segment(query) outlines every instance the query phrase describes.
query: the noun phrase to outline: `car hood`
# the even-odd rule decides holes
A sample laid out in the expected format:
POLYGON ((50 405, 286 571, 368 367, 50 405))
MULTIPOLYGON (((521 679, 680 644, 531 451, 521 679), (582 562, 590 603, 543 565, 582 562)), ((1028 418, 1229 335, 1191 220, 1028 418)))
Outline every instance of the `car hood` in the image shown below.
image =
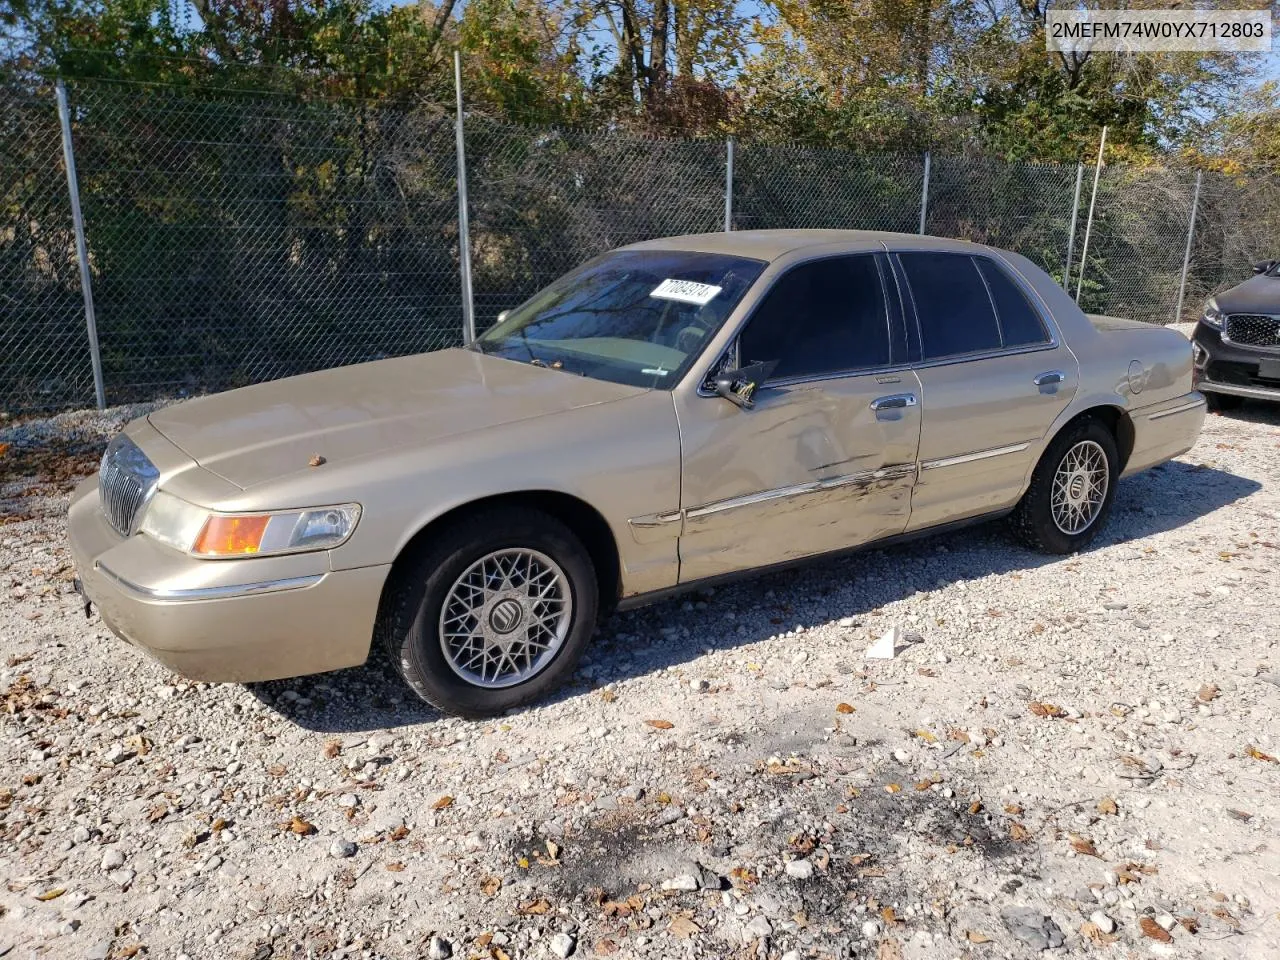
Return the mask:
POLYGON ((163 435, 203 467, 242 489, 308 469, 313 456, 332 464, 367 457, 381 451, 431 443, 447 437, 645 393, 645 389, 588 378, 459 349, 342 367, 247 387, 166 407, 151 414, 148 421, 163 435))
POLYGON ((1220 310, 1226 313, 1243 313, 1280 314, 1280 278, 1263 275, 1256 275, 1238 285, 1215 295, 1214 299, 1217 303, 1220 310))

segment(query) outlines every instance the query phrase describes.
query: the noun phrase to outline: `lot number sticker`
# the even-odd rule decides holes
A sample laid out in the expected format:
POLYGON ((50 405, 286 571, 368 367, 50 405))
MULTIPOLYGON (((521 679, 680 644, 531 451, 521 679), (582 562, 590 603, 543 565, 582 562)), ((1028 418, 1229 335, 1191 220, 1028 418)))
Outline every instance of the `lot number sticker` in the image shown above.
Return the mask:
POLYGON ((667 278, 649 294, 653 297, 704 306, 722 291, 722 287, 684 280, 667 278))

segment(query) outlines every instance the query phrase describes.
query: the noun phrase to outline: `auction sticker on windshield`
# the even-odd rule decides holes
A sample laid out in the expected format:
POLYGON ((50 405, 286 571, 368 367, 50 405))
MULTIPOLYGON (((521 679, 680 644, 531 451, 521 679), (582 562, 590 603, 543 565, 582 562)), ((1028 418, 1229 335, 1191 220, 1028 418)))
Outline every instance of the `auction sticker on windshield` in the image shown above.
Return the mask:
POLYGON ((667 278, 650 293, 652 297, 688 303, 700 306, 704 306, 722 291, 723 287, 684 280, 667 278))

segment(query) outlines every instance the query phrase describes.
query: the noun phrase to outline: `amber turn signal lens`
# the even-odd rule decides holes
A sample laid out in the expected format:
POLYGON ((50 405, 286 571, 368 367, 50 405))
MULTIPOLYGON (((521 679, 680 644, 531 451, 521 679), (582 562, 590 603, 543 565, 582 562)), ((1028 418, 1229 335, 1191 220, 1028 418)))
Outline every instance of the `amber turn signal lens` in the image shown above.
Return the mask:
POLYGON ((240 516, 215 516, 208 519, 197 538, 192 551, 195 555, 214 556, 230 556, 254 554, 258 552, 269 521, 270 515, 240 516))

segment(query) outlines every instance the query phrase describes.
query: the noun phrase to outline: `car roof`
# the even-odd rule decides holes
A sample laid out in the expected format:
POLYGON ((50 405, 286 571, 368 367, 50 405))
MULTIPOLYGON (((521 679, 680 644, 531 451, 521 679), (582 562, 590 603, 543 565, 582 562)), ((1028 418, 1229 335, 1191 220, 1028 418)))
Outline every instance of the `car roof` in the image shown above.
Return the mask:
POLYGON ((984 249, 981 245, 968 241, 915 234, 882 231, 831 229, 761 229, 687 235, 649 240, 630 245, 623 249, 687 250, 712 253, 721 253, 770 261, 791 253, 809 248, 824 248, 824 252, 833 252, 843 248, 854 250, 874 249, 883 245, 896 250, 948 250, 972 252, 984 249))

